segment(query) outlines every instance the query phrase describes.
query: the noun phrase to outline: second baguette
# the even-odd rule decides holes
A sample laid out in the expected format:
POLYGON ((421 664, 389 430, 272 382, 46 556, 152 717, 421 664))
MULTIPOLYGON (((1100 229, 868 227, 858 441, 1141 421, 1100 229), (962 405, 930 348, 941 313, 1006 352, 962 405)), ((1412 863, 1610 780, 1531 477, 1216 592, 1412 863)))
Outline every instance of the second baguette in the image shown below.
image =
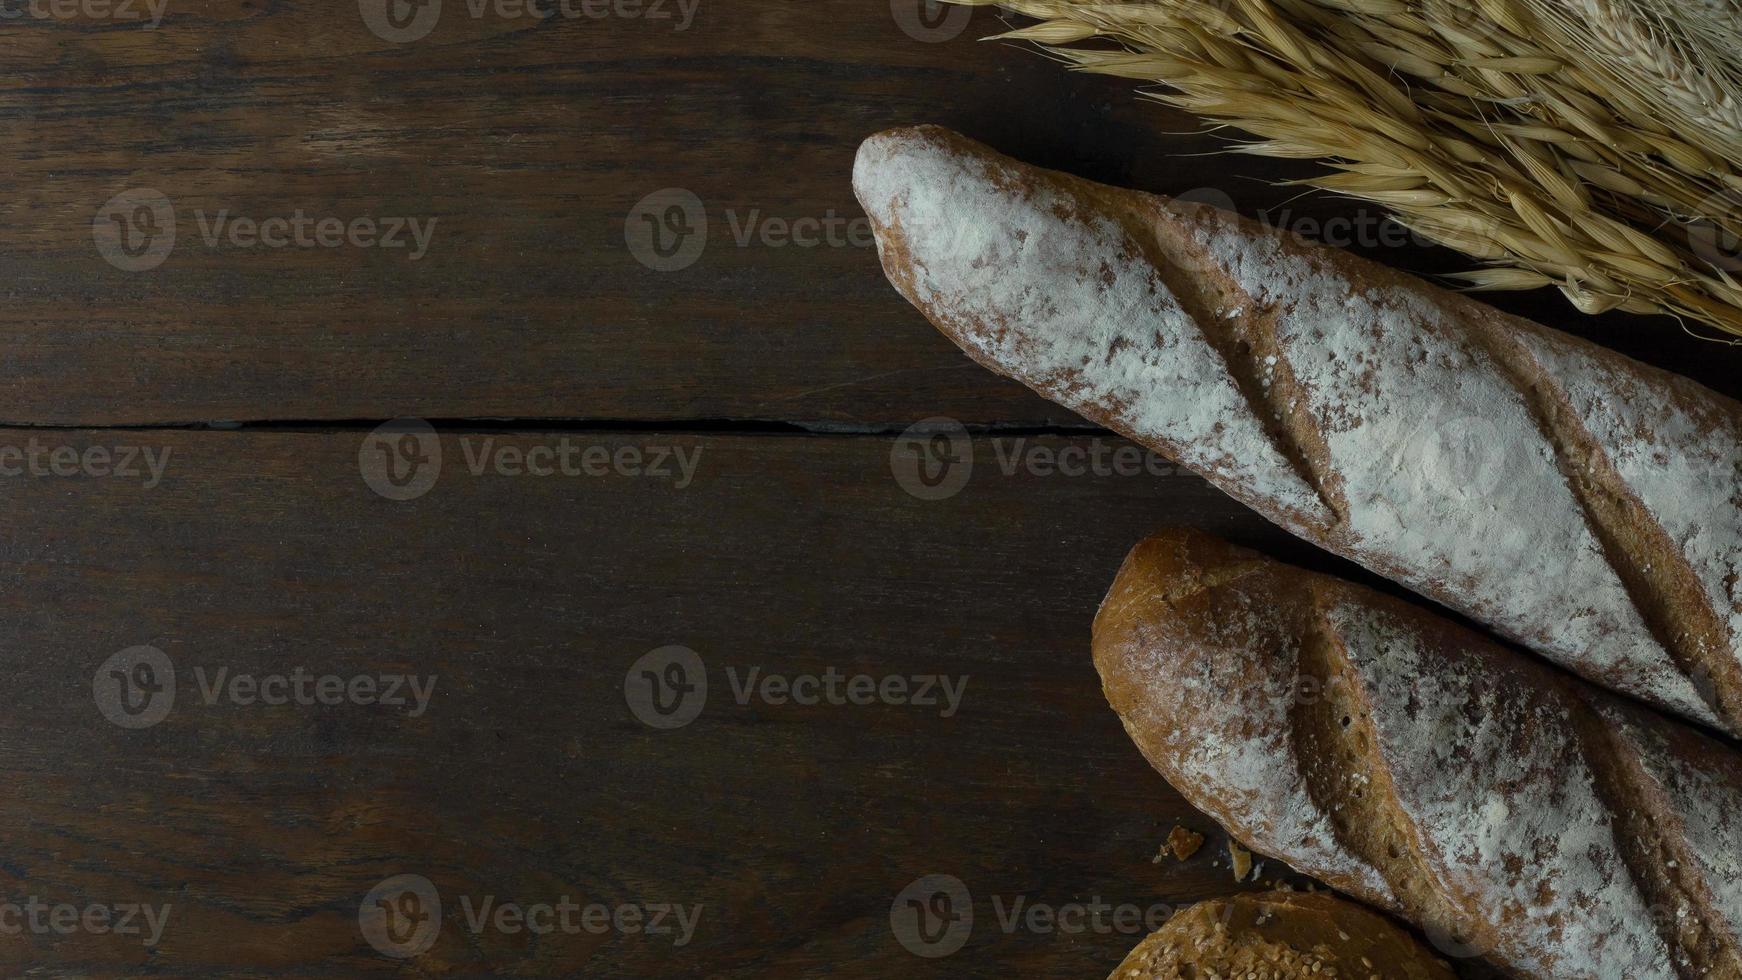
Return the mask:
POLYGON ((1424 927, 1443 952, 1480 954, 1517 975, 1544 980, 1742 978, 1742 759, 1718 741, 1496 646, 1479 635, 1403 602, 1334 578, 1295 569, 1195 531, 1171 531, 1142 542, 1127 559, 1095 621, 1094 656, 1108 699, 1148 761, 1196 806, 1216 818, 1245 844, 1424 927))

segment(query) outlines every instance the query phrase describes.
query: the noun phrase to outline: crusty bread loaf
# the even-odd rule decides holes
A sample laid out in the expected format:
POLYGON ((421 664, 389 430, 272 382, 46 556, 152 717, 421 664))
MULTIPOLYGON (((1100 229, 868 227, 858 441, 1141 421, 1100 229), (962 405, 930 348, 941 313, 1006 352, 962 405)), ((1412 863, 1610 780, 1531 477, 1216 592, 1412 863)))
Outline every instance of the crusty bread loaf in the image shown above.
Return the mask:
POLYGON ((930 127, 883 132, 862 145, 853 176, 891 282, 945 333, 981 363, 1197 471, 1240 500, 1299 535, 1425 593, 1597 682, 1742 735, 1742 406, 1690 382, 1336 250, 1309 245, 1226 212, 1104 186, 1018 164, 958 135, 930 127))
POLYGON ((1407 603, 1331 577, 1295 569, 1195 531, 1170 531, 1143 542, 1129 555, 1095 621, 1094 656, 1107 697, 1144 755, 1178 790, 1248 846, 1424 927, 1444 952, 1463 945, 1520 976, 1544 979, 1742 977, 1742 758, 1717 740, 1499 646, 1480 635, 1407 603))
POLYGON ((1455 980, 1449 968, 1402 928, 1356 904, 1324 892, 1271 892, 1241 894, 1201 902, 1179 913, 1139 944, 1110 976, 1108 980, 1180 980, 1184 978, 1261 978, 1265 980, 1370 980, 1455 980))

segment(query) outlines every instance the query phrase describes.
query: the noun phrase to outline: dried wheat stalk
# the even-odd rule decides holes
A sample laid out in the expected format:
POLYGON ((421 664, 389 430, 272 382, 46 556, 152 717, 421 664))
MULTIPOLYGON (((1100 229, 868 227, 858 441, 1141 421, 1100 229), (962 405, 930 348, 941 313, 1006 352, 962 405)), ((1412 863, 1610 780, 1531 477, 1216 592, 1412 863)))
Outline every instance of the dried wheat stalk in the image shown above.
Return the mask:
POLYGON ((998 36, 1035 42, 1078 69, 1165 84, 1151 97, 1258 136, 1240 152, 1322 160, 1337 171, 1306 183, 1388 206, 1406 227, 1490 264, 1464 276, 1477 289, 1520 289, 1554 285, 1585 313, 1614 309, 1692 317, 1742 337, 1742 258, 1732 254, 1742 235, 1742 123, 1742 33, 1735 0, 1116 0, 951 0, 956 3, 1002 6, 1039 23, 998 36))
POLYGON ((1597 54, 1586 60, 1589 70, 1599 75, 1610 93, 1632 113, 1665 117, 1673 131, 1687 132, 1726 160, 1742 155, 1742 32, 1742 5, 1735 0, 1530 0, 1533 11, 1567 44, 1597 54))

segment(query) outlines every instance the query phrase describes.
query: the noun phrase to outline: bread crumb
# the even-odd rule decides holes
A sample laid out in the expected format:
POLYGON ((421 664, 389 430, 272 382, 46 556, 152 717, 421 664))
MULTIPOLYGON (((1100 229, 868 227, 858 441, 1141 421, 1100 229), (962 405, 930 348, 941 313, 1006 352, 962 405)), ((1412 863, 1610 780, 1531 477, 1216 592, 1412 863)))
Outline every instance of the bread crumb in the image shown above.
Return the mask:
MULTIPOLYGON (((1205 841, 1204 836, 1177 825, 1169 833, 1165 847, 1172 852, 1177 861, 1184 862, 1196 853, 1205 841)), ((1158 853, 1156 859, 1158 863, 1162 855, 1158 853)))
POLYGON ((1228 843, 1228 848, 1232 861, 1234 877, 1237 882, 1244 881, 1252 868, 1252 854, 1231 838, 1228 843))

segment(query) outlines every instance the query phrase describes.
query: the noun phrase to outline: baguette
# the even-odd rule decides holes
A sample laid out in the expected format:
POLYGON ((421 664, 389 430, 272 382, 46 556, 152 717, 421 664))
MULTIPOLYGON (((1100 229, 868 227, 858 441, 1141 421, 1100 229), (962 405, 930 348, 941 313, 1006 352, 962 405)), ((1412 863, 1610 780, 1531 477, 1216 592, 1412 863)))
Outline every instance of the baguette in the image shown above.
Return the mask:
POLYGON ((930 320, 977 361, 1184 465, 1288 530, 1454 608, 1589 679, 1742 736, 1742 405, 1695 384, 1340 251, 1312 246, 1224 211, 1100 185, 1016 163, 949 131, 924 126, 877 134, 860 147, 853 177, 889 279, 930 320))
POLYGON ((1128 557, 1094 623, 1094 657, 1107 698, 1147 760, 1194 805, 1217 819, 1242 843, 1423 927, 1444 953, 1479 955, 1518 976, 1533 978, 1742 978, 1742 758, 1714 739, 1496 645, 1482 636, 1406 603, 1328 576, 1306 573, 1194 531, 1169 531, 1143 542, 1128 557))
POLYGON ((1455 980, 1451 970, 1413 937, 1388 920, 1357 905, 1323 892, 1273 892, 1237 895, 1203 901, 1178 914, 1139 944, 1110 976, 1108 980, 1176 980, 1183 977, 1262 978, 1266 980, 1326 980, 1333 977, 1361 980, 1376 976, 1392 980, 1455 980))

